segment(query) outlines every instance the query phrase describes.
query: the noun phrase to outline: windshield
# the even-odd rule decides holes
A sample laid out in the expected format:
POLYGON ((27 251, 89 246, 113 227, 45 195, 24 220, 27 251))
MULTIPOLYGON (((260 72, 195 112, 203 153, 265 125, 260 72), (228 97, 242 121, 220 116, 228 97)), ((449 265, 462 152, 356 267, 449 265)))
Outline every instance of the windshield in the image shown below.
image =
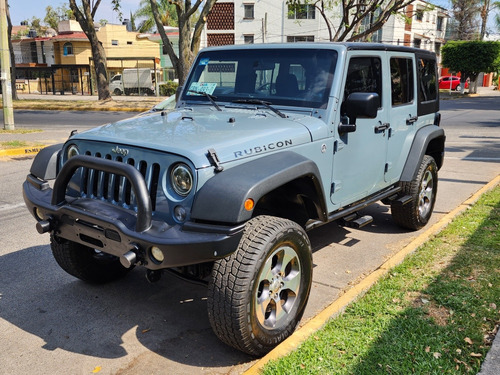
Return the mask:
POLYGON ((208 98, 201 92, 210 94, 219 102, 230 102, 243 99, 259 99, 277 105, 319 108, 326 108, 335 69, 337 57, 337 52, 333 50, 317 49, 260 49, 209 51, 203 52, 198 56, 182 97, 183 100, 208 102, 208 98))

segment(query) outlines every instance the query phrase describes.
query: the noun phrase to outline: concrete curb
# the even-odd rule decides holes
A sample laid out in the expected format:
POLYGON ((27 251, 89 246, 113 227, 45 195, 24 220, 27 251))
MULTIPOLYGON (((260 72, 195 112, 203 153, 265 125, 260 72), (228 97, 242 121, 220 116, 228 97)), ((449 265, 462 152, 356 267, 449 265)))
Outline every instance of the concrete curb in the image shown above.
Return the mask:
POLYGON ((353 287, 318 314, 307 322, 287 339, 266 355, 259 360, 243 373, 243 375, 250 375, 259 374, 261 369, 270 361, 277 359, 286 355, 297 348, 303 342, 315 332, 324 326, 330 318, 334 318, 342 313, 348 305, 360 298, 373 285, 393 268, 400 263, 410 254, 442 230, 457 216, 466 210, 479 199, 481 195, 490 190, 500 183, 500 175, 497 175, 494 179, 480 189, 474 194, 457 207, 444 216, 436 223, 420 234, 407 245, 383 264, 377 269, 353 287))
POLYGON ((22 156, 20 155, 29 156, 34 156, 42 149, 48 146, 49 145, 44 145, 40 146, 34 147, 19 148, 3 150, 0 150, 0 157, 7 156, 22 156))

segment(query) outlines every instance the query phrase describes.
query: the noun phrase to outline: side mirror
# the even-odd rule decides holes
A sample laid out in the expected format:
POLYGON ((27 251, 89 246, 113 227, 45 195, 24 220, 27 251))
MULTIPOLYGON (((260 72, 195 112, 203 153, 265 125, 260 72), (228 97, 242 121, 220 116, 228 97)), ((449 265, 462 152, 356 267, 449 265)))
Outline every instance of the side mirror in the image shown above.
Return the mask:
POLYGON ((351 124, 355 124, 357 118, 376 118, 378 109, 380 106, 380 96, 376 93, 357 92, 349 95, 346 100, 344 104, 344 109, 345 113, 349 118, 351 124))

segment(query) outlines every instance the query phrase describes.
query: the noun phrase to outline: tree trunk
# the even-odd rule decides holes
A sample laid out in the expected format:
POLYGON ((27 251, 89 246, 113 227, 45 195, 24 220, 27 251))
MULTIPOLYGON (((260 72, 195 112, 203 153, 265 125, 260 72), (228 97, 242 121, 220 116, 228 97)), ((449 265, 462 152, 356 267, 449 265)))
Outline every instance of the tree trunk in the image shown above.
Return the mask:
POLYGON ((99 40, 98 40, 93 20, 94 15, 101 0, 92 3, 93 9, 88 0, 82 0, 83 13, 77 5, 75 0, 70 0, 70 7, 76 19, 79 23, 82 29, 86 35, 91 45, 92 57, 94 65, 98 95, 98 100, 107 100, 112 98, 109 89, 109 81, 107 71, 107 66, 105 50, 99 40))
POLYGON ((95 35, 95 40, 91 41, 92 51, 92 58, 94 65, 97 87, 99 100, 106 100, 111 99, 111 95, 109 89, 109 83, 107 69, 107 64, 105 52, 103 47, 101 43, 95 35))

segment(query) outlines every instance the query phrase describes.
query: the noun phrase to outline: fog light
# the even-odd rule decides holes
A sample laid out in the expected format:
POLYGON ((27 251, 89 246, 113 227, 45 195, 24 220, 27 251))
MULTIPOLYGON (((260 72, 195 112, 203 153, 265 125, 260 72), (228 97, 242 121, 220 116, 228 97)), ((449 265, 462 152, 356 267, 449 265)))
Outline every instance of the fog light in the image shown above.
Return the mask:
POLYGON ((155 261, 159 262, 159 263, 163 262, 164 258, 164 255, 162 251, 158 247, 154 246, 153 246, 150 251, 151 251, 151 255, 155 261))
POLYGON ((42 211, 37 207, 36 209, 35 207, 35 214, 37 218, 37 219, 41 220, 45 220, 45 217, 42 211))
POLYGON ((179 222, 184 222, 186 218, 186 211, 184 207, 180 206, 176 206, 174 209, 174 215, 175 219, 179 222))

